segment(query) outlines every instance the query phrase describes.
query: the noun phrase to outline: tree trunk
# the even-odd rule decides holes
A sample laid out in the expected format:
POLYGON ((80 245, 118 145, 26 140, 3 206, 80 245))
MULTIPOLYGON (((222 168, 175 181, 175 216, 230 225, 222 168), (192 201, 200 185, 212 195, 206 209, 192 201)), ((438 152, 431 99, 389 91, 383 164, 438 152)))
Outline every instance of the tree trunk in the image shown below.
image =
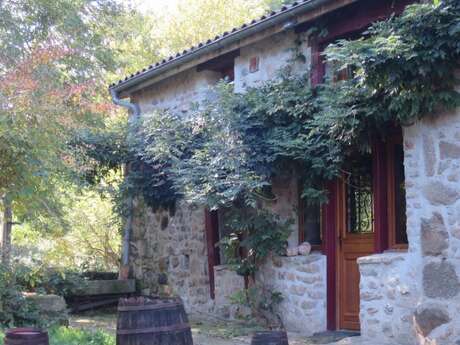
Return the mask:
POLYGON ((13 225, 12 218, 12 205, 10 200, 6 196, 3 199, 3 212, 1 232, 1 240, 0 244, 1 248, 1 262, 3 265, 7 265, 10 263, 11 251, 11 241, 12 223, 13 225))

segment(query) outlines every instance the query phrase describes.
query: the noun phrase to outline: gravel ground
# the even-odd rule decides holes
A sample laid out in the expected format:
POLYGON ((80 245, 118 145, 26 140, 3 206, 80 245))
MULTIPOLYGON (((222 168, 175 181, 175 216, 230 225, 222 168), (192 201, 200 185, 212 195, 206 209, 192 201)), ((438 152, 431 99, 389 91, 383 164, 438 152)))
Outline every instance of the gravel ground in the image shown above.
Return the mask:
MULTIPOLYGON (((190 318, 194 341, 194 345, 250 345, 251 335, 256 331, 261 328, 250 322, 239 322, 213 319, 202 315, 191 315, 190 318)), ((103 330, 111 334, 115 335, 116 329, 116 310, 108 310, 101 312, 95 312, 76 315, 71 316, 70 327, 80 328, 88 330, 103 330)), ((337 335, 328 333, 308 338, 303 337, 297 334, 289 333, 289 345, 321 345, 325 344, 336 345, 380 345, 376 343, 362 343, 359 337, 353 337, 344 339, 338 342, 334 342, 337 335)))

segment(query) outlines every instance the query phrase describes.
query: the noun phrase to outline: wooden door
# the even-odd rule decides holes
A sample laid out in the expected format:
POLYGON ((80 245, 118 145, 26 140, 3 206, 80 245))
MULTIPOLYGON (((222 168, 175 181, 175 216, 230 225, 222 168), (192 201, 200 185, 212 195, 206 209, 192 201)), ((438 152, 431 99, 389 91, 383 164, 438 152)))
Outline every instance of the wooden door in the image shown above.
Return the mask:
POLYGON ((352 330, 360 330, 359 314, 360 310, 360 275, 357 261, 358 257, 370 255, 374 252, 374 203, 372 177, 372 155, 361 155, 355 159, 351 160, 340 183, 338 212, 339 222, 337 229, 338 233, 337 253, 338 283, 337 289, 338 299, 338 321, 339 329, 352 330))

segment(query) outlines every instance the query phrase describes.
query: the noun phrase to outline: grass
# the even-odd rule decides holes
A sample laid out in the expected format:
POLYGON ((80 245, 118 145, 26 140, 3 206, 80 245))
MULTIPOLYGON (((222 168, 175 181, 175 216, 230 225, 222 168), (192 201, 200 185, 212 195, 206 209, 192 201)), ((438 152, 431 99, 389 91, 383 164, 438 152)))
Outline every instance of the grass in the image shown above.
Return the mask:
POLYGON ((232 321, 216 321, 197 321, 191 322, 191 326, 193 331, 213 338, 232 339, 238 337, 242 337, 250 335, 257 331, 261 331, 265 329, 254 322, 249 321, 243 322, 234 320, 232 321))
MULTIPOLYGON (((50 341, 50 345, 115 345, 115 337, 105 332, 99 331, 94 332, 77 329, 75 328, 60 327, 58 328, 54 328, 49 331, 50 341)), ((0 345, 3 345, 3 334, 0 330, 0 345)))

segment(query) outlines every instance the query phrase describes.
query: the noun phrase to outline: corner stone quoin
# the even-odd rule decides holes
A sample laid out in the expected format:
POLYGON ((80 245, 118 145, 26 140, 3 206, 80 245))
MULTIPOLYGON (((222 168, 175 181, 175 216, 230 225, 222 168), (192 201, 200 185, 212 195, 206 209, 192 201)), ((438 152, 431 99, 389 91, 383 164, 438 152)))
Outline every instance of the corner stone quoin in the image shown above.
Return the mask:
POLYGON ((444 250, 448 248, 449 244, 449 236, 447 231, 442 217, 439 213, 435 212, 430 219, 422 218, 421 223, 421 239, 422 249, 423 255, 428 256, 437 256, 442 254, 444 250))
POLYGON ((447 323, 451 321, 451 319, 446 311, 440 307, 436 306, 427 305, 423 305, 418 307, 414 315, 414 319, 417 332, 418 333, 425 337, 429 335, 432 331, 442 325, 447 323))
POLYGON ((423 194, 425 197, 431 204, 436 206, 441 205, 453 205, 456 201, 460 199, 460 193, 456 190, 438 181, 427 184, 423 189, 423 194))
POLYGON ((423 270, 423 286, 425 294, 428 298, 450 299, 458 295, 460 291, 460 284, 459 279, 456 273, 455 266, 451 263, 444 261, 442 262, 433 262, 426 264, 423 270))

